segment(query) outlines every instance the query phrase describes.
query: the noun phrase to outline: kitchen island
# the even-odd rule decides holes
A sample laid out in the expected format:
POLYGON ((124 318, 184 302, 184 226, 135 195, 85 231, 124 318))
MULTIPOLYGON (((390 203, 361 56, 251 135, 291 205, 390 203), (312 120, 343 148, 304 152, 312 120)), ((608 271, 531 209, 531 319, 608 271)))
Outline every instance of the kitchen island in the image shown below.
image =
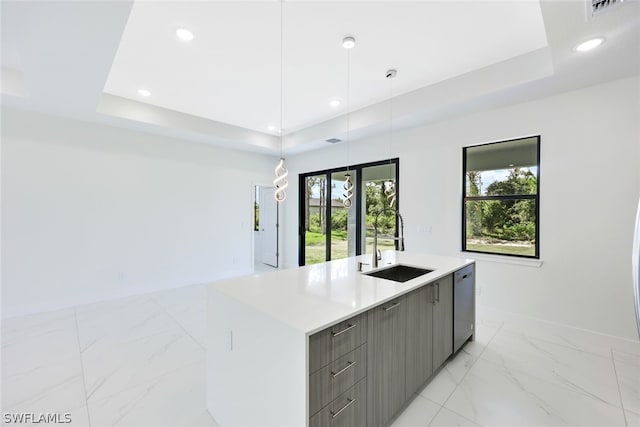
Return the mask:
POLYGON ((389 424, 452 353, 468 339, 473 339, 475 265, 472 260, 403 252, 388 251, 384 252, 377 271, 399 263, 433 271, 402 283, 366 275, 368 266, 358 272, 358 262, 370 262, 370 256, 365 255, 309 266, 244 277, 208 285, 207 299, 207 407, 220 426, 318 426, 331 424, 349 426, 372 426, 389 424), (458 313, 454 316, 456 298, 460 299, 458 313))

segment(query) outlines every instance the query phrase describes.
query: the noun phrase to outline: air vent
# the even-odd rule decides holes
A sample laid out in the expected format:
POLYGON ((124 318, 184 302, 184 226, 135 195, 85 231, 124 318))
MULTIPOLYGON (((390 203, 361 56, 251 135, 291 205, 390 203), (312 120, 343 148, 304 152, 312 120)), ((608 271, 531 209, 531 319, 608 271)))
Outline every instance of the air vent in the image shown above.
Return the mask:
POLYGON ((333 144, 341 142, 343 140, 336 138, 329 138, 331 139, 327 139, 326 142, 333 144))
POLYGON ((593 19, 601 14, 616 8, 621 5, 624 4, 624 0, 587 0, 587 19, 593 19))

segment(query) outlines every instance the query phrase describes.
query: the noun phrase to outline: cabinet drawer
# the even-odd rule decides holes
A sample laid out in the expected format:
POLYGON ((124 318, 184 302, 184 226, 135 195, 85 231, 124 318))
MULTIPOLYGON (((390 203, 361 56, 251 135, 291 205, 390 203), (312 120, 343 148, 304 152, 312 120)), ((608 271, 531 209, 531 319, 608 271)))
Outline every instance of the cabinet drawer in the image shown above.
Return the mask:
POLYGON ((366 376, 367 369, 366 364, 366 344, 363 344, 355 350, 339 358, 335 361, 322 368, 310 376, 309 395, 309 406, 310 414, 314 414, 332 401, 332 400, 352 387, 366 376))
POLYGON ((324 427, 328 426, 337 427, 366 427, 366 379, 363 379, 352 388, 338 397, 319 412, 310 418, 309 427, 324 427))
POLYGON ((367 331, 367 319, 365 313, 344 321, 313 335, 309 339, 309 370, 310 374, 334 361, 338 358, 354 350, 366 341, 367 331))

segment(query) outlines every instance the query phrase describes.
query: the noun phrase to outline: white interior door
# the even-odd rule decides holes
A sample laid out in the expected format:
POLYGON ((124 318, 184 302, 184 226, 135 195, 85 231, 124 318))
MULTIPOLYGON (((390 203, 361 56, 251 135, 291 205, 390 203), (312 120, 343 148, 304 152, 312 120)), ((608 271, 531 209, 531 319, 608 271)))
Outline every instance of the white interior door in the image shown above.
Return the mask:
POLYGON ((260 192, 259 225, 259 242, 260 246, 259 257, 260 261, 265 264, 274 267, 278 267, 278 205, 275 199, 273 187, 261 187, 260 192))

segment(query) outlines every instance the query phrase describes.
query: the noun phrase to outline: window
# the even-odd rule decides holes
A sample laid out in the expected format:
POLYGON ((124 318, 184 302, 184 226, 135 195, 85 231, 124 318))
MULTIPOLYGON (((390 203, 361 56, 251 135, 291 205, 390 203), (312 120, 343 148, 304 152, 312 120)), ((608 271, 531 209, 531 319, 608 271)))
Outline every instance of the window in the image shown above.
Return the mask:
POLYGON ((462 251, 539 258, 539 168, 540 136, 524 138, 463 148, 463 177, 464 189, 462 216, 462 251))
MULTIPOLYGON (((308 265, 372 252, 374 215, 393 201, 393 209, 398 209, 398 187, 399 165, 398 158, 383 161, 309 173, 300 175, 300 228, 299 265, 308 265), (351 180, 354 185, 353 204, 349 210, 343 206, 343 190, 346 172, 351 175, 351 180)), ((385 211, 378 217, 378 249, 383 250, 397 248, 397 219, 393 211, 385 211)))

